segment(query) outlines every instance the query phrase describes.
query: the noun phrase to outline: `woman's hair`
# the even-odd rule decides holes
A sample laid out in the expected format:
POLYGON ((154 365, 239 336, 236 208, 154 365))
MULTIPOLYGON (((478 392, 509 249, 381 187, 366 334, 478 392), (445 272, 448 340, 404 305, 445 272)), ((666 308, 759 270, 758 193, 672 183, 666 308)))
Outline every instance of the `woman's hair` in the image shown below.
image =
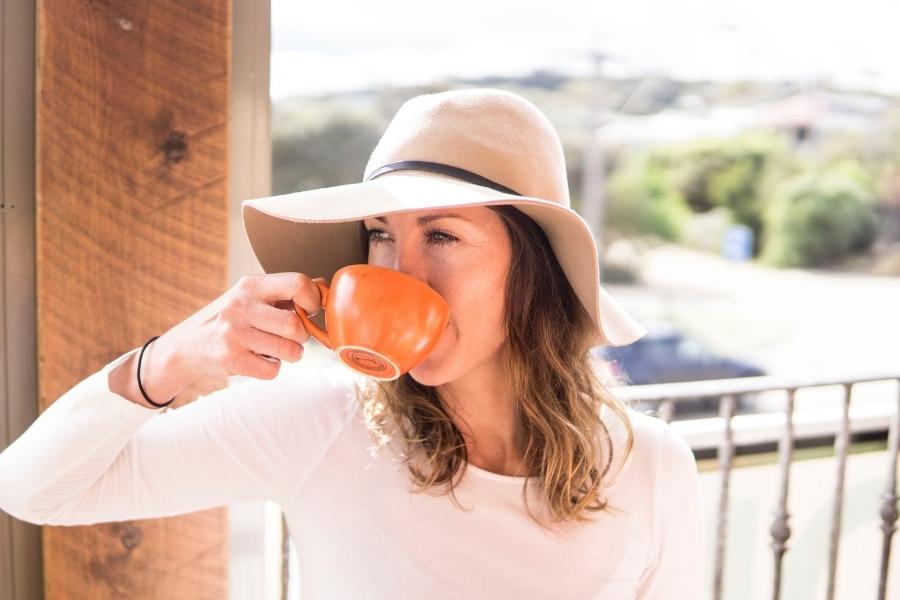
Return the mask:
MULTIPOLYGON (((586 512, 615 510, 601 494, 613 460, 612 434, 601 418, 601 407, 606 404, 624 424, 627 435, 622 464, 633 448, 633 433, 625 404, 607 389, 604 382, 614 379, 606 364, 590 351, 597 328, 568 281, 541 226, 512 205, 489 205, 503 220, 510 237, 512 254, 505 295, 505 325, 509 376, 517 414, 525 433, 526 446, 524 458, 529 480, 533 478, 539 482, 540 495, 553 523, 587 521, 586 512)), ((421 384, 406 373, 392 381, 370 379, 356 389, 371 438, 376 442, 375 451, 398 435, 403 444, 402 459, 413 478, 415 494, 439 485, 448 487, 455 504, 461 508, 454 492, 454 478, 468 460, 464 439, 434 387, 421 384)), ((368 252, 365 229, 360 221, 360 241, 368 252)), ((540 525, 545 524, 528 508, 529 515, 540 525)), ((523 485, 522 495, 528 507, 528 489, 523 485)))

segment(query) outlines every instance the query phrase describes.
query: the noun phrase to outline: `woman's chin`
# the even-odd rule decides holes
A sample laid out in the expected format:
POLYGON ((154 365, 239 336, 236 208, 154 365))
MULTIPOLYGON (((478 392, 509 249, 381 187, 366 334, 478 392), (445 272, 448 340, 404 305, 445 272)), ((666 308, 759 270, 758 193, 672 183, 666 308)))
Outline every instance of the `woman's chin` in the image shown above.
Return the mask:
POLYGON ((434 386, 444 382, 441 380, 442 362, 438 347, 433 351, 421 362, 409 371, 410 375, 418 382, 424 385, 434 386))
POLYGON ((418 382, 424 385, 434 386, 443 383, 440 378, 445 362, 444 358, 446 354, 451 332, 449 326, 442 334, 437 343, 423 360, 409 371, 410 375, 418 382))
POLYGON ((431 386, 438 385, 435 382, 439 374, 440 369, 439 364, 434 353, 427 356, 424 360, 410 370, 409 373, 418 383, 431 386))

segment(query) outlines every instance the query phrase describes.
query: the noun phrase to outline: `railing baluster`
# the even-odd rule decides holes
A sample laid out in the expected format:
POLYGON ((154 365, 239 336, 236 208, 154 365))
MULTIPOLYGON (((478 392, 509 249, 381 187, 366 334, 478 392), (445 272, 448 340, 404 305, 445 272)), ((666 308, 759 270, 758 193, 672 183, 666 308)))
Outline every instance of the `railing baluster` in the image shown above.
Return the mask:
POLYGON ((721 480, 716 537, 716 549, 714 575, 714 587, 713 596, 714 600, 722 600, 722 591, 723 566, 727 536, 727 526, 729 490, 730 477, 734 450, 734 444, 732 428, 732 420, 735 410, 735 396, 731 394, 725 394, 720 401, 720 416, 724 421, 724 434, 718 451, 721 480))
POLYGON ((794 440, 793 419, 795 388, 786 389, 787 395, 785 413, 785 425, 782 437, 779 442, 779 467, 781 478, 778 505, 775 512, 775 517, 770 528, 770 534, 772 538, 770 545, 774 553, 774 559, 773 600, 779 600, 781 588, 782 559, 786 549, 786 543, 790 536, 791 532, 788 522, 789 516, 787 509, 790 473, 794 440))
POLYGON ((835 438, 835 453, 837 457, 837 464, 836 481, 834 491, 834 498, 828 568, 828 582, 826 596, 826 600, 833 600, 837 566, 839 544, 841 531, 841 521, 844 485, 844 479, 850 434, 849 413, 849 408, 851 397, 852 384, 845 384, 841 385, 843 390, 843 409, 840 429, 835 438))
POLYGON ((282 600, 288 600, 289 587, 290 581, 290 539, 287 521, 284 513, 281 513, 282 544, 281 547, 281 596, 282 600))
POLYGON ((881 563, 879 577, 878 600, 885 600, 887 587, 887 582, 892 536, 896 529, 895 524, 898 517, 896 487, 896 475, 898 459, 898 446, 900 446, 900 379, 898 379, 898 403, 895 415, 890 423, 888 437, 888 471, 884 493, 882 494, 883 502, 880 512, 882 521, 881 528, 883 535, 883 541, 881 563))
POLYGON ((658 413, 658 417, 664 420, 668 423, 672 422, 674 416, 674 412, 675 400, 671 398, 662 399, 658 413))
MULTIPOLYGON (((775 575, 773 583, 773 598, 779 598, 783 569, 783 558, 791 532, 788 523, 787 502, 794 441, 796 434, 793 418, 795 392, 800 389, 830 385, 843 385, 843 414, 839 430, 836 434, 834 448, 837 470, 829 554, 827 598, 834 598, 846 463, 851 438, 849 412, 853 387, 856 383, 882 381, 900 381, 895 371, 847 374, 837 373, 795 374, 787 376, 766 376, 654 384, 618 386, 616 391, 623 400, 638 402, 660 401, 659 416, 670 422, 673 407, 681 400, 702 396, 716 396, 720 398, 718 419, 724 419, 724 428, 717 452, 721 482, 717 523, 713 591, 713 600, 721 600, 727 531, 729 487, 735 448, 732 419, 735 411, 735 398, 743 394, 782 390, 789 393, 788 417, 779 442, 779 462, 781 467, 782 491, 779 507, 770 526, 771 546, 775 554, 775 575)), ((897 530, 896 523, 899 517, 896 472, 900 458, 900 395, 889 417, 883 417, 888 433, 889 476, 882 495, 881 524, 883 539, 878 600, 885 600, 889 571, 892 534, 897 530)))

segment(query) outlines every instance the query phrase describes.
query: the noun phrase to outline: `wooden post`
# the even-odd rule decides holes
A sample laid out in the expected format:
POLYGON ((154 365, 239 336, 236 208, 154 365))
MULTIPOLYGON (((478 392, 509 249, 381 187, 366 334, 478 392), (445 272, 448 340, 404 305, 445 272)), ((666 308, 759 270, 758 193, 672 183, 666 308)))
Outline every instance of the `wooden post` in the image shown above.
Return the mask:
MULTIPOLYGON (((228 104, 230 69, 231 0, 39 0, 36 33, 36 228, 39 406, 41 411, 73 385, 121 353, 161 333, 222 293, 228 286, 228 104)), ((43 526, 45 598, 227 598, 228 575, 227 512, 223 507, 179 517, 75 527, 43 526)), ((199 392, 192 388, 179 397, 175 405, 186 403, 199 392)))

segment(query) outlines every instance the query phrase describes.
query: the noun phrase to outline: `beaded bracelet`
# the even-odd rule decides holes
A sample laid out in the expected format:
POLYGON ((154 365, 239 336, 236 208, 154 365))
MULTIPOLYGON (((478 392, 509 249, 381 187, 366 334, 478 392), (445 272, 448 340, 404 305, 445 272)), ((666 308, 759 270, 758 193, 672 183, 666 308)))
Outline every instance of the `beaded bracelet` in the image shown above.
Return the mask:
POLYGON ((156 407, 161 408, 168 406, 175 400, 175 397, 163 404, 159 404, 151 400, 146 393, 141 383, 140 374, 142 358, 145 350, 150 343, 159 338, 159 336, 154 336, 147 341, 144 345, 139 356, 137 371, 137 378, 138 386, 145 400, 150 404, 156 407))

